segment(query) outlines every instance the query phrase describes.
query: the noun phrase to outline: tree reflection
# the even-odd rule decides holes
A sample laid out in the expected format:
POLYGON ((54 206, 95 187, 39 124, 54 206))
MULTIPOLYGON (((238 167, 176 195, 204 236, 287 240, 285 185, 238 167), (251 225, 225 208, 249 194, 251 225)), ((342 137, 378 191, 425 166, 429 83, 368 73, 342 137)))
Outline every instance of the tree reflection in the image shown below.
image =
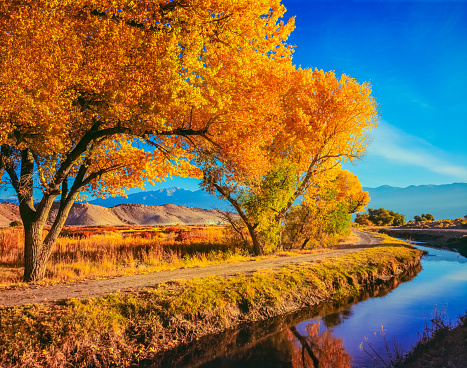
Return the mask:
POLYGON ((292 368, 347 368, 351 367, 351 357, 346 351, 343 346, 343 340, 332 336, 331 331, 325 330, 320 335, 320 322, 315 323, 309 323, 305 328, 305 334, 303 335, 297 330, 295 326, 289 328, 288 337, 292 344, 292 368))

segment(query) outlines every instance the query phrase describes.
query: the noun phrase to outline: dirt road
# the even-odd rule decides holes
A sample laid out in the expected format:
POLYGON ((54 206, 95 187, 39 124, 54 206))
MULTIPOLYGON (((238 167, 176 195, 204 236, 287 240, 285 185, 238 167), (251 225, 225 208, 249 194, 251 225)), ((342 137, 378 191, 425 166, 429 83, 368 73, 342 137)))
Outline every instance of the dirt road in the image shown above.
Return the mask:
POLYGON ((32 303, 45 303, 54 302, 71 298, 85 298, 106 295, 114 292, 153 286, 165 282, 183 279, 190 279, 215 275, 225 277, 233 276, 239 273, 250 273, 262 269, 271 269, 280 268, 292 264, 299 264, 305 262, 310 262, 327 258, 336 257, 370 248, 376 246, 380 243, 380 239, 375 237, 368 233, 353 230, 360 238, 360 243, 341 249, 333 250, 322 253, 280 257, 262 260, 207 266, 203 268, 192 268, 158 272, 140 275, 118 277, 110 279, 85 281, 71 284, 60 284, 49 286, 44 286, 37 289, 17 290, 8 290, 0 292, 0 306, 9 307, 32 303))

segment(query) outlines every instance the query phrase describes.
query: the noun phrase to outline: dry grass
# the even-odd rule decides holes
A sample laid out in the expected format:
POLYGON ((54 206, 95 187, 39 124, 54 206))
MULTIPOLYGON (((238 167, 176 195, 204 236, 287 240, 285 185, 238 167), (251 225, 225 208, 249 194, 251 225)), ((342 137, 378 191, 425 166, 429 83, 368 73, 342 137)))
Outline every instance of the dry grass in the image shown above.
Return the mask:
MULTIPOLYGON (((244 261, 330 251, 329 247, 298 249, 291 249, 260 257, 252 257, 249 252, 233 239, 228 229, 224 226, 190 226, 140 227, 69 227, 65 228, 54 247, 47 266, 46 277, 40 284, 46 284, 138 274, 190 267, 202 267, 215 264, 244 261)), ((20 287, 26 285, 21 283, 24 270, 23 257, 24 253, 23 246, 24 237, 22 227, 0 229, 0 289, 20 287)), ((339 243, 343 245, 358 242, 358 237, 350 233, 348 237, 344 237, 339 243)))
MULTIPOLYGON (((177 227, 160 228, 67 228, 58 240, 48 263, 45 282, 50 283, 93 278, 109 277, 187 267, 200 266, 250 259, 248 253, 227 242, 223 226, 201 227, 177 227)), ((0 288, 11 287, 21 282, 23 273, 23 228, 7 228, 0 230, 0 288)))
POLYGON ((68 301, 62 305, 32 304, 14 308, 0 308, 0 345, 3 349, 0 359, 0 366, 5 367, 132 367, 143 361, 149 366, 156 353, 180 344, 236 326, 240 323, 262 320, 326 301, 338 301, 350 296, 358 296, 364 287, 378 280, 389 279, 419 264, 420 252, 403 246, 373 248, 321 262, 290 266, 277 270, 263 270, 250 274, 227 278, 212 276, 204 278, 160 284, 153 288, 125 294, 115 293, 105 297, 68 301))
POLYGON ((411 222, 401 228, 416 229, 423 229, 436 228, 436 229, 440 228, 463 229, 467 228, 467 218, 462 219, 461 217, 457 219, 446 219, 434 221, 427 221, 415 223, 416 222, 411 222))

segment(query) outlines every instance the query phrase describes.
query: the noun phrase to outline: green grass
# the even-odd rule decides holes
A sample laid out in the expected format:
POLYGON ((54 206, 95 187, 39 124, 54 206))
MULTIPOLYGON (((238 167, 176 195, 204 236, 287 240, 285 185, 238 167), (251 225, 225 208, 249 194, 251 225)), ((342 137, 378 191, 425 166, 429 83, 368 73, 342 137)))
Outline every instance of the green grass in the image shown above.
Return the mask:
POLYGON ((264 270, 248 275, 238 275, 228 279, 213 277, 161 284, 152 289, 126 294, 117 293, 105 297, 70 301, 63 305, 49 306, 37 305, 0 309, 0 366, 41 367, 45 366, 62 367, 68 366, 87 367, 127 366, 133 361, 149 357, 156 352, 210 333, 217 332, 242 322, 258 320, 292 311, 311 304, 358 294, 362 287, 378 277, 399 275, 408 265, 417 263, 421 252, 402 245, 394 245, 373 248, 335 259, 287 267, 279 270, 264 270))

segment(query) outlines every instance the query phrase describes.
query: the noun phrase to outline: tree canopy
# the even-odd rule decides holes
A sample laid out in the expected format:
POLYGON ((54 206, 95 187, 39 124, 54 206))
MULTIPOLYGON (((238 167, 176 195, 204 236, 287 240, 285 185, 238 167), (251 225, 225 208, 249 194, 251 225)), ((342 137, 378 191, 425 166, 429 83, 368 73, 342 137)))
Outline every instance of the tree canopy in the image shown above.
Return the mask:
MULTIPOLYGON (((16 190, 25 231, 25 281, 43 278, 47 260, 74 201, 86 191, 98 196, 125 194, 125 189, 161 180, 173 175, 203 177, 209 189, 222 193, 227 187, 254 221, 252 228, 266 232, 278 228, 297 196, 314 193, 334 181, 343 162, 361 157, 367 145, 366 136, 375 123, 377 111, 369 83, 360 84, 346 75, 337 78, 334 73, 295 67, 292 62, 293 49, 286 41, 294 26, 294 20, 280 21, 286 9, 278 0, 231 1, 217 0, 114 0, 105 2, 96 0, 39 0, 28 2, 17 0, 0 0, 0 172, 3 182, 16 190), (58 199, 58 213, 48 234, 42 233, 52 205, 58 199)), ((356 210, 366 198, 349 196, 353 198, 346 206, 346 211, 356 210)))
POLYGON ((46 261, 74 200, 86 189, 99 196, 123 194, 125 189, 142 185, 147 181, 159 181, 171 175, 200 176, 200 170, 191 163, 198 150, 214 147, 226 166, 237 172, 261 171, 264 155, 261 148, 273 140, 271 133, 278 123, 276 82, 290 62, 291 49, 285 42, 294 25, 293 19, 286 23, 280 21, 285 9, 278 0, 237 1, 118 1, 104 2, 95 0, 61 1, 38 0, 30 3, 13 0, 0 0, 0 135, 2 180, 16 190, 25 231, 25 280, 39 279, 44 275, 46 261), (60 209, 53 226, 45 238, 41 234, 53 201, 60 195, 60 209), (34 206, 35 187, 41 191, 38 205, 34 206))

